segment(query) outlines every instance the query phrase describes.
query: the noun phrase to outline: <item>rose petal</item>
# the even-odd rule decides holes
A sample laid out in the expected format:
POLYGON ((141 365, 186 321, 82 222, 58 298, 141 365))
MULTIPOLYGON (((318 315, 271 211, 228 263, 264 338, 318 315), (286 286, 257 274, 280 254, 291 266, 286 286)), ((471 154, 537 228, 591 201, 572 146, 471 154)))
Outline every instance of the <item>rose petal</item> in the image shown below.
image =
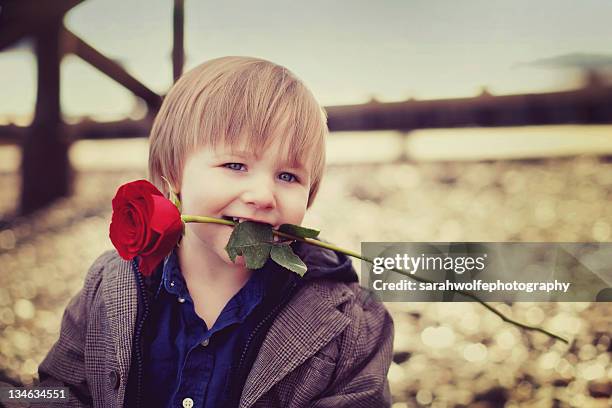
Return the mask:
POLYGON ((138 262, 139 270, 143 276, 151 276, 156 268, 160 263, 164 257, 157 255, 153 255, 147 257, 139 256, 138 262))
POLYGON ((139 254, 139 265, 141 272, 145 275, 151 274, 164 257, 169 253, 179 240, 183 229, 183 224, 178 210, 172 202, 164 197, 156 187, 146 180, 139 180, 121 185, 112 201, 113 212, 109 234, 110 238, 118 252, 124 259, 132 259, 139 254))
POLYGON ((169 253, 178 241, 182 233, 183 226, 179 211, 174 204, 164 197, 154 197, 153 198, 155 205, 154 211, 155 215, 151 220, 151 230, 164 238, 151 240, 153 245, 147 247, 147 251, 143 251, 143 255, 147 256, 154 252, 165 252, 169 253))

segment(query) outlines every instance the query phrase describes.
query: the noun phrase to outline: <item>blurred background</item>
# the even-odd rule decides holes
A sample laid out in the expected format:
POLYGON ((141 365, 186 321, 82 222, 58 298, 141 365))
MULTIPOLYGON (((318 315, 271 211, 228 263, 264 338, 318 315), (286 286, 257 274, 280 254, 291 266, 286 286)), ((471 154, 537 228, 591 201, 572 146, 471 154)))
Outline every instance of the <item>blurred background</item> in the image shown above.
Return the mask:
MULTIPOLYGON (((612 3, 597 0, 485 1, 315 1, 296 3, 276 1, 217 3, 209 1, 30 0, 0 1, 0 380, 24 385, 34 382, 38 365, 58 336, 62 313, 70 298, 81 288, 85 271, 102 251, 113 248, 108 238, 112 196, 122 183, 147 176, 147 132, 161 100, 179 73, 211 58, 227 55, 254 55, 285 65, 305 81, 329 114, 328 168, 319 196, 303 223, 342 247, 359 250, 361 241, 497 241, 604 242, 612 240, 612 53, 612 3)), ((395 354, 389 374, 395 408, 423 406, 534 407, 609 407, 612 400, 612 306, 608 303, 534 303, 496 304, 504 313, 523 322, 542 326, 572 340, 569 345, 519 330, 473 303, 387 303, 396 323, 395 354)))

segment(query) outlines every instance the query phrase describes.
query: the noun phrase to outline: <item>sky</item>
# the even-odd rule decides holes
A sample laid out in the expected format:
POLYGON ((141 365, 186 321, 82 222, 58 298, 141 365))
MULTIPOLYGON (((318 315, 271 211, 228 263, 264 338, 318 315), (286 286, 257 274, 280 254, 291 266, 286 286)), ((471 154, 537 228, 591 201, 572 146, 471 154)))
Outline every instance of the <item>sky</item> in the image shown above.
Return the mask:
MULTIPOLYGON (((485 87, 493 94, 551 91, 579 86, 581 77, 576 67, 592 62, 610 67, 612 59, 612 2, 608 0, 540 0, 536 2, 525 0, 455 0, 307 1, 285 1, 275 0, 218 2, 185 0, 185 30, 186 70, 210 58, 228 55, 246 55, 264 58, 286 66, 304 80, 323 105, 363 103, 373 98, 384 101, 476 96, 485 87)), ((121 62, 131 74, 158 93, 165 93, 172 84, 171 50, 172 46, 172 0, 86 0, 66 15, 65 26, 109 57, 121 62)), ((62 110, 67 117, 86 115, 102 121, 142 114, 142 107, 130 93, 76 57, 67 55, 62 62, 61 85, 62 110)), ((25 42, 0 54, 0 123, 28 121, 34 105, 36 68, 29 44, 25 42)))

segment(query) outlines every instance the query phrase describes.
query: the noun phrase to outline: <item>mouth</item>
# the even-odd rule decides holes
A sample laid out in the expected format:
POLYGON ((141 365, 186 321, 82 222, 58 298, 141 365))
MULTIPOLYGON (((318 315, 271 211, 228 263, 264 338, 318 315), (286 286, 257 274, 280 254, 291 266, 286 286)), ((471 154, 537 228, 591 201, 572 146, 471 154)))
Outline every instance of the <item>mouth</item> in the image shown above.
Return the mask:
POLYGON ((222 215, 222 217, 221 218, 225 220, 234 222, 235 223, 239 223, 245 220, 245 219, 237 217, 232 216, 222 215))
POLYGON ((263 221, 246 218, 232 216, 226 215, 222 215, 222 219, 226 220, 231 221, 237 224, 246 221, 256 222, 270 225, 272 225, 263 221))

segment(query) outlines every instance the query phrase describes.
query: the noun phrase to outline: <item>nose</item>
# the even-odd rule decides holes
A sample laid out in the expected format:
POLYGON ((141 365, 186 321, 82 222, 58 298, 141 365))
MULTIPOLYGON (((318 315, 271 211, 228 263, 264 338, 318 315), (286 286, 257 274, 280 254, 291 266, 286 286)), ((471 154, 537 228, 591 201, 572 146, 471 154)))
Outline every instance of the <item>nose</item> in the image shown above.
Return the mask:
POLYGON ((248 205, 253 207, 258 210, 276 209, 276 199, 273 185, 271 182, 262 180, 262 178, 254 178, 242 195, 243 201, 248 205))

